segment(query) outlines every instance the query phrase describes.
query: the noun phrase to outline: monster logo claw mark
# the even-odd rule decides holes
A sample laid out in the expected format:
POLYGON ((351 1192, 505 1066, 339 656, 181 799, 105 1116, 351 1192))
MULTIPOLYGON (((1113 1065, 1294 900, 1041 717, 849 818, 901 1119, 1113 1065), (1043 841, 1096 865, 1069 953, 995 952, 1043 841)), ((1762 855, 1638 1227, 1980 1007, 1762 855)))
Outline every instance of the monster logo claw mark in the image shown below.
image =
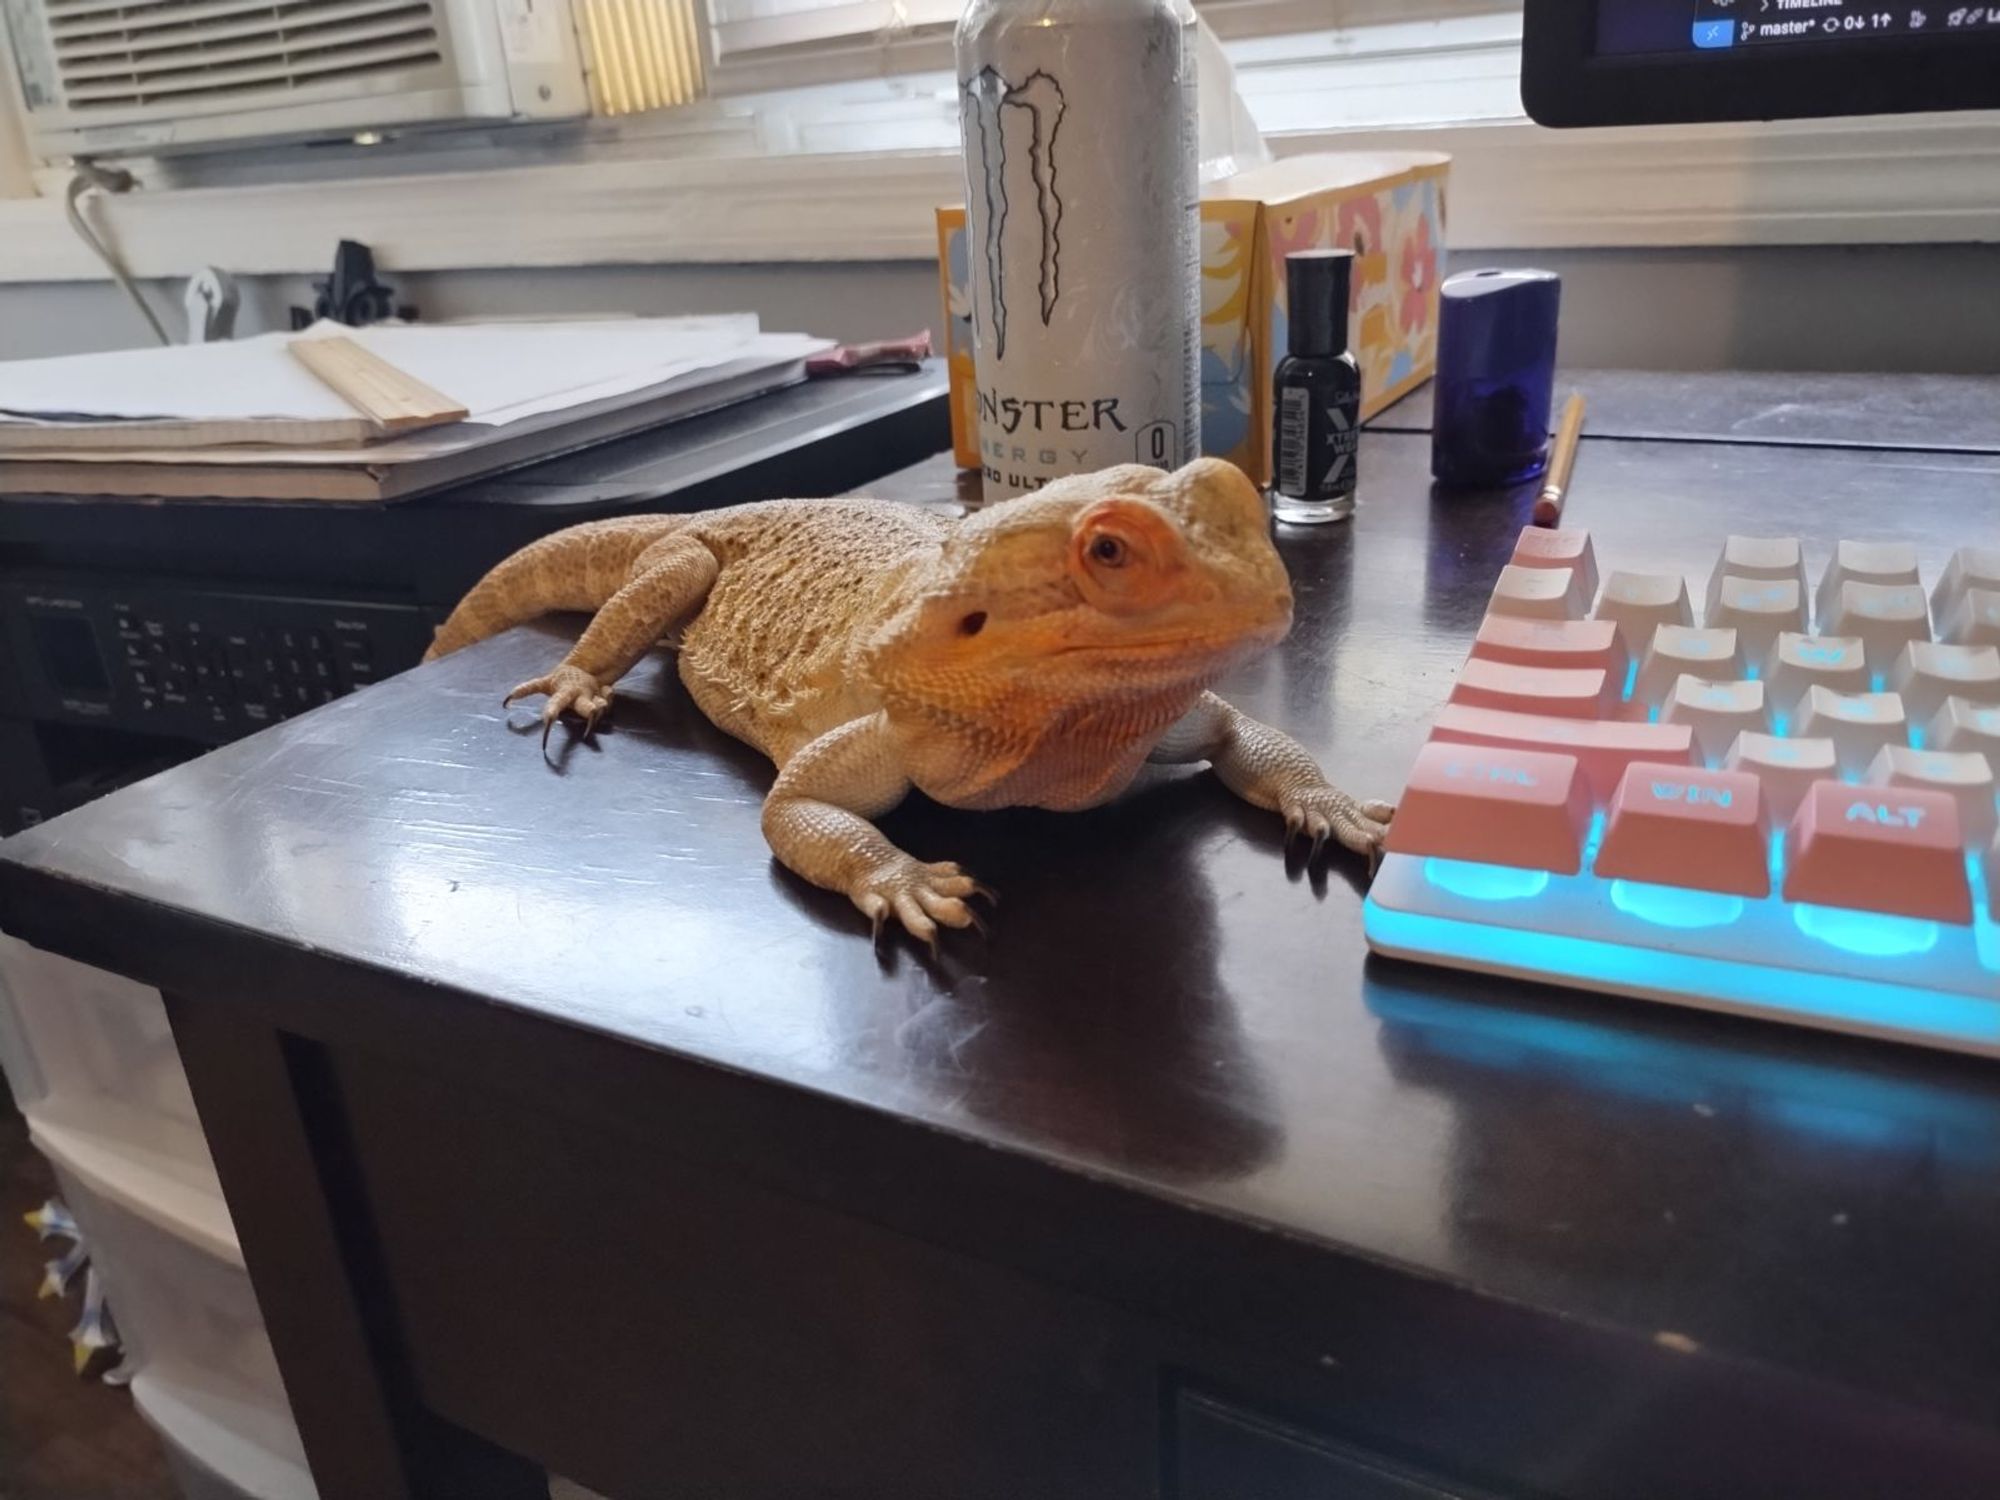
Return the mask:
POLYGON ((987 311, 993 328, 995 357, 1005 357, 1007 314, 1003 253, 1004 231, 1009 207, 1006 174, 1006 141, 1000 111, 1004 108, 1022 109, 1030 118, 1029 171, 1036 190, 1036 207, 1041 231, 1038 286, 1041 320, 1048 325, 1060 295, 1060 227, 1062 208, 1058 190, 1054 146, 1067 105, 1060 84, 1044 70, 1035 70, 1018 86, 1009 83, 990 66, 980 71, 965 87, 964 108, 970 113, 978 134, 986 210, 984 246, 992 306, 987 311))
MULTIPOLYGON (((1005 142, 998 111, 1007 86, 995 69, 985 68, 965 86, 962 106, 976 127, 980 143, 979 158, 984 169, 981 187, 985 196, 986 220, 983 247, 991 305, 983 310, 992 324, 996 355, 1004 358, 1007 317, 1001 253, 1007 210, 1005 175, 1005 142)), ((975 318, 979 315, 978 278, 974 278, 975 318)))
POLYGON ((1060 85, 1047 73, 1037 69, 1019 88, 1010 90, 1003 101, 1006 106, 1027 110, 1033 123, 1029 149, 1031 176, 1035 184, 1041 232, 1039 287, 1041 315, 1044 326, 1049 323, 1059 296, 1061 202, 1056 190, 1055 145, 1066 105, 1060 85))

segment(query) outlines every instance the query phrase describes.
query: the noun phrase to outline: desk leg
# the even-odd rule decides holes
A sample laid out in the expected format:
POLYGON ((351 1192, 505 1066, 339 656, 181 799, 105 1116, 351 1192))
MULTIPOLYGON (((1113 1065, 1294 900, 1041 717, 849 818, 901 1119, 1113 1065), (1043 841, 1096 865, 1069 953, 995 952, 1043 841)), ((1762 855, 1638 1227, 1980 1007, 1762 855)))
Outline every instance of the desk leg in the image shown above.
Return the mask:
POLYGON ((547 1500, 546 1478, 538 1467, 443 1421, 419 1405, 399 1356, 393 1310, 373 1254, 371 1230, 358 1193, 344 1126, 317 1047, 274 1030, 237 1008, 178 995, 166 997, 172 1027, 322 1500, 547 1500))

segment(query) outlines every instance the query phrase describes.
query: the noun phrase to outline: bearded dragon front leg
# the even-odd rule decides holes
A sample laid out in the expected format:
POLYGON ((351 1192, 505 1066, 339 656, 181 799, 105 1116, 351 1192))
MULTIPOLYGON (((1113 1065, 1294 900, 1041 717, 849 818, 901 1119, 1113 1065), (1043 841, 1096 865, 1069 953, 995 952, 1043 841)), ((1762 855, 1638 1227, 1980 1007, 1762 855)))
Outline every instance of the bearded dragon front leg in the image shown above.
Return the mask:
POLYGON ((1382 801, 1359 801, 1329 783, 1309 753, 1290 736, 1246 716, 1210 691, 1166 733, 1149 757, 1157 763, 1211 762, 1223 783, 1251 804, 1283 815, 1288 840, 1302 832, 1311 836, 1314 855, 1329 837, 1373 862, 1378 858, 1394 808, 1382 801))
POLYGON ((670 536, 645 549, 634 562, 626 583, 604 602, 563 662, 549 674, 518 685, 504 700, 508 705, 525 696, 546 693, 548 700, 542 712, 544 746, 555 720, 569 711, 584 719, 587 737, 611 704, 611 687, 676 621, 699 607, 718 574, 718 563, 713 553, 692 537, 670 536))
POLYGON ((870 821, 896 807, 911 789, 885 715, 879 712, 847 723, 811 741, 787 760, 763 806, 762 828, 779 862, 813 884, 845 894, 872 921, 877 939, 891 914, 913 935, 935 948, 938 924, 961 929, 977 922, 965 899, 983 890, 953 862, 923 863, 895 847, 870 821))

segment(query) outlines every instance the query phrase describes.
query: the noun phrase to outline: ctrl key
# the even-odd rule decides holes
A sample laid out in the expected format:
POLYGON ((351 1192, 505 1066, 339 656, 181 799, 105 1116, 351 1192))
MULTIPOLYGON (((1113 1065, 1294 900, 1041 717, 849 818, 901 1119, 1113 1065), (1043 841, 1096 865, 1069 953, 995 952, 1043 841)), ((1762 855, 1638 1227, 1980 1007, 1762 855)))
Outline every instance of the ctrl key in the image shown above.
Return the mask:
POLYGON ((1811 789, 1789 829, 1783 894, 1786 900, 1964 924, 1971 920, 1971 901, 1956 805, 1950 795, 1932 790, 1819 782, 1811 789))
POLYGON ((1390 829, 1388 851, 1573 874, 1580 870, 1582 847, 1591 812, 1587 786, 1575 757, 1560 754, 1433 742, 1421 749, 1390 829))

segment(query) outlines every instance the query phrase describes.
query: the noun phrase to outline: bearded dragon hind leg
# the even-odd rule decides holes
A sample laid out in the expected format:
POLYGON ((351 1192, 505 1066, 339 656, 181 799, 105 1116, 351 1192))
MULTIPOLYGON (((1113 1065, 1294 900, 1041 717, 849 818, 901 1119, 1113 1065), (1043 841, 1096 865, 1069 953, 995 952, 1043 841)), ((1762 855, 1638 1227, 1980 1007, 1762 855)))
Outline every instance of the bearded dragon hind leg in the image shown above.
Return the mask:
POLYGON ((719 572, 714 555, 692 537, 670 535, 641 552, 631 568, 631 577, 602 604, 564 662, 547 675, 519 685, 507 696, 506 703, 539 693, 549 696, 542 713, 544 749, 552 726, 566 711, 584 719, 586 740, 611 705, 611 687, 678 621, 697 609, 719 572))
POLYGON ((610 707, 613 695, 610 687, 599 683, 596 677, 576 666, 564 664, 542 677, 520 684, 506 696, 502 705, 510 705, 521 698, 546 694, 548 699, 541 713, 543 743, 545 748, 554 723, 565 713, 573 713, 584 720, 584 735, 588 739, 610 707))

